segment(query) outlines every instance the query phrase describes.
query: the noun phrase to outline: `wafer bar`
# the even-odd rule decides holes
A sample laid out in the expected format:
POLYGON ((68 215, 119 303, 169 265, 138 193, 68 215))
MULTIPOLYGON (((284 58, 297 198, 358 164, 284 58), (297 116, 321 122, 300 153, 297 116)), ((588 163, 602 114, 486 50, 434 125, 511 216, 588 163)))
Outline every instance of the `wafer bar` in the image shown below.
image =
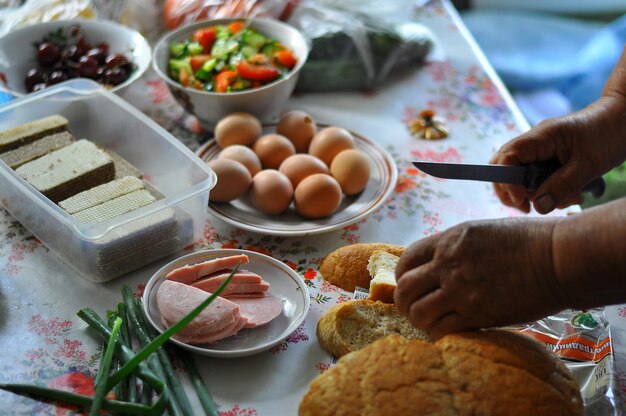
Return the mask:
POLYGON ((118 197, 75 213, 74 216, 80 221, 87 223, 95 223, 102 222, 107 220, 134 210, 151 203, 157 200, 147 191, 142 189, 118 197))
POLYGON ((133 165, 121 156, 115 152, 109 149, 103 149, 111 158, 115 166, 115 177, 116 179, 128 176, 133 176, 139 178, 143 178, 143 173, 133 165))
POLYGON ((63 132, 52 134, 39 139, 31 143, 19 147, 1 154, 0 155, 0 159, 2 160, 13 169, 15 169, 24 164, 54 151, 62 148, 71 144, 74 140, 73 136, 68 131, 63 131, 63 132))
POLYGON ((25 164, 16 169, 17 173, 52 201, 57 203, 85 190, 113 180, 115 174, 112 159, 94 144, 84 138, 70 145, 41 157, 25 164))
POLYGON ((68 121, 65 117, 58 115, 51 116, 29 122, 13 128, 0 132, 0 153, 6 152, 32 142, 45 136, 67 130, 68 126, 68 121))
POLYGON ((127 176, 95 187, 77 194, 63 201, 59 202, 59 206, 70 214, 74 214, 78 212, 106 202, 119 197, 144 188, 142 180, 133 176, 127 176))

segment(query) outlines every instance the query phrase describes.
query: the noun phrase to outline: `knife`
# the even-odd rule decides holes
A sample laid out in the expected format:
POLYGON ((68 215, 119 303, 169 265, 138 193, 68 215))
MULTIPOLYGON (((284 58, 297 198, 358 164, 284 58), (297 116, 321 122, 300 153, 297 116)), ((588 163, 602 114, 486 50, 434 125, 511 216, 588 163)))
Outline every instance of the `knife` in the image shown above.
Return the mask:
MULTIPOLYGON (((504 165, 496 165, 492 164, 484 165, 445 163, 417 161, 411 162, 419 169, 432 176, 449 179, 472 180, 522 185, 529 190, 535 190, 552 174, 562 166, 558 163, 550 162, 520 166, 504 165)), ((602 176, 593 180, 581 191, 590 193, 593 197, 598 198, 602 196, 606 186, 602 176)))

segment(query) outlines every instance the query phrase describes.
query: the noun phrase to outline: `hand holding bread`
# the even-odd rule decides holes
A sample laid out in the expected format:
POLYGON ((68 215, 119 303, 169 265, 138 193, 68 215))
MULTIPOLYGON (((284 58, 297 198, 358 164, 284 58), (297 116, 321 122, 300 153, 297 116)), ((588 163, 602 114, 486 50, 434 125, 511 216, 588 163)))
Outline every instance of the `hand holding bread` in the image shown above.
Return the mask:
POLYGON ((427 330, 436 338, 452 332, 522 323, 541 318, 565 308, 565 294, 554 273, 552 254, 552 233, 557 219, 547 218, 521 221, 510 220, 493 220, 464 223, 438 234, 420 240, 412 244, 401 257, 396 269, 397 285, 395 292, 395 302, 401 313, 406 314, 417 328, 427 330))

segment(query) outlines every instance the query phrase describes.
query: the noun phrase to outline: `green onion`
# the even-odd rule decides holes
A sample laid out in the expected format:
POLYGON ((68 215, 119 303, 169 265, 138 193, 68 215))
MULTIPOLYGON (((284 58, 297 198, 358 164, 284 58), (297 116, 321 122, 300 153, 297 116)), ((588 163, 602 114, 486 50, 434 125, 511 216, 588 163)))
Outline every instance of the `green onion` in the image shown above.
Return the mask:
MULTIPOLYGON (((64 390, 59 390, 35 385, 15 383, 0 383, 0 389, 8 391, 20 395, 31 395, 51 401, 73 405, 83 408, 88 408, 92 406, 93 402, 93 398, 88 396, 69 392, 64 390)), ((152 415, 153 411, 150 407, 138 404, 122 402, 114 400, 104 400, 101 408, 121 413, 144 415, 152 415)))
POLYGON ((191 379, 193 385, 196 391, 199 400, 207 416, 217 416, 218 412, 215 403, 206 386, 195 364, 193 357, 185 351, 180 351, 179 355, 186 367, 191 379))
MULTIPOLYGON (((168 382, 172 392, 172 403, 176 407, 170 410, 172 415, 181 414, 187 416, 193 416, 193 410, 185 392, 177 377, 173 373, 173 369, 165 351, 161 346, 156 350, 156 357, 153 353, 150 357, 150 362, 151 366, 155 372, 168 382)), ((142 318, 138 311, 133 297, 132 290, 127 286, 123 286, 122 290, 122 294, 131 325, 133 325, 134 332, 137 336, 143 348, 150 343, 151 339, 142 320, 142 318)))
POLYGON ((90 410, 89 416, 98 416, 103 402, 106 395, 110 389, 107 389, 107 382, 113 357, 113 353, 115 349, 115 345, 122 323, 122 319, 118 316, 114 322, 110 338, 109 338, 106 349, 101 359, 99 368, 95 383, 95 393, 91 409, 90 410))

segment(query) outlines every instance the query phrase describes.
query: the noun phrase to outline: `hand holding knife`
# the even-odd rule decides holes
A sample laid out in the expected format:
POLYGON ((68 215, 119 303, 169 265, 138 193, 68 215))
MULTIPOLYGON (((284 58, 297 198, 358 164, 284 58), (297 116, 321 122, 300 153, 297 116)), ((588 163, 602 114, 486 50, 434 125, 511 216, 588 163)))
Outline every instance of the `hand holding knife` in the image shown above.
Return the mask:
MULTIPOLYGON (((449 179, 472 180, 522 185, 529 190, 535 190, 552 174, 562 166, 558 162, 547 162, 522 166, 502 165, 494 165, 492 164, 484 165, 447 163, 416 161, 411 162, 419 169, 432 176, 449 179)), ((593 197, 598 198, 602 196, 605 190, 605 183, 602 177, 595 179, 583 188, 582 192, 589 192, 593 197)))

